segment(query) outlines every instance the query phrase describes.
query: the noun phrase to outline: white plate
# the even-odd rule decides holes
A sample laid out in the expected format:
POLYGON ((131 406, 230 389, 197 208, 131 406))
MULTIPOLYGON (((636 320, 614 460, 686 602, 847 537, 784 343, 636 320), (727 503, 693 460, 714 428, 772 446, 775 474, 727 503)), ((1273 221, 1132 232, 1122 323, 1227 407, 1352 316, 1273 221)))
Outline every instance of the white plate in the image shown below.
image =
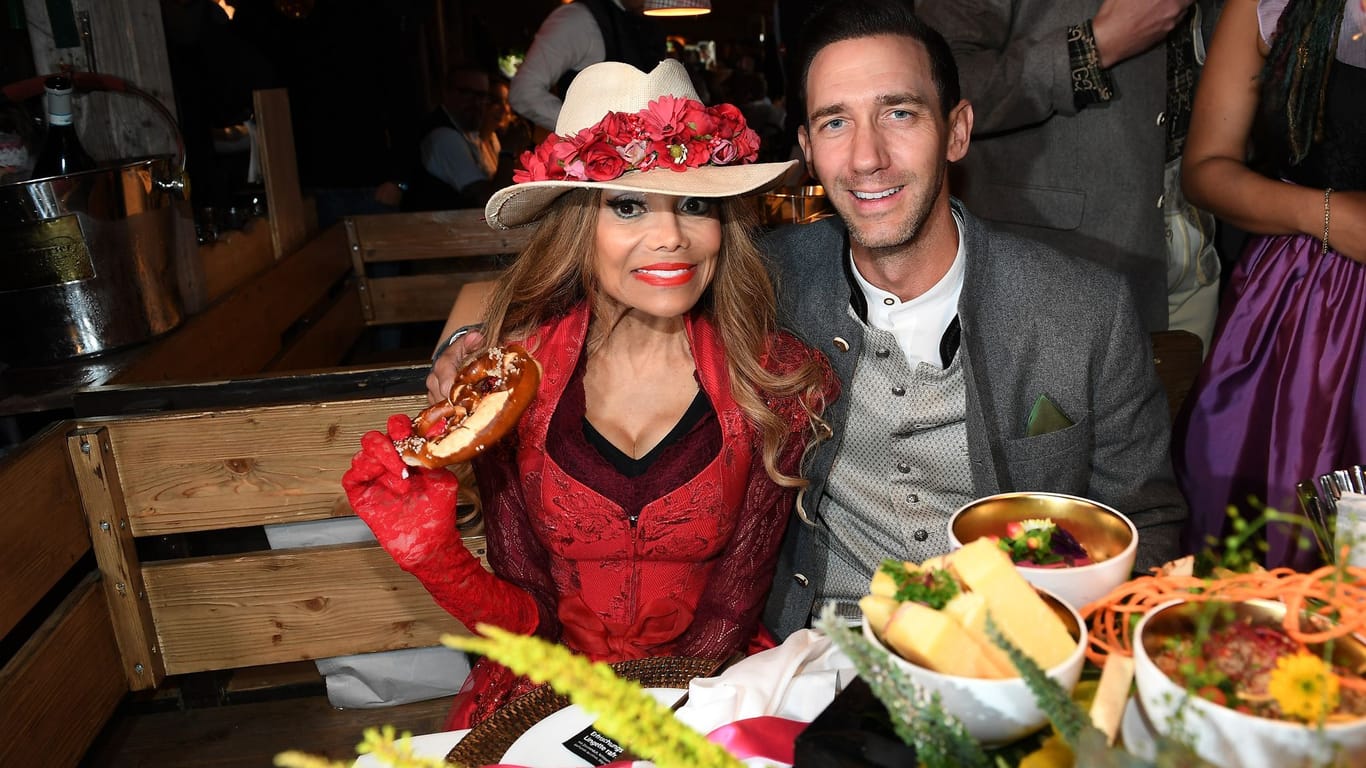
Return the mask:
MULTIPOLYGON (((529 728, 511 745, 502 758, 503 763, 534 768, 583 768, 593 765, 564 747, 563 743, 591 725, 595 718, 577 705, 570 705, 544 718, 529 728)), ((682 689, 662 688, 645 689, 665 706, 672 706, 686 691, 682 689)))
POLYGON ((1120 731, 1122 742, 1126 751, 1142 760, 1151 761, 1155 759, 1157 734, 1151 725, 1136 696, 1131 696, 1128 700, 1121 720, 1120 731))

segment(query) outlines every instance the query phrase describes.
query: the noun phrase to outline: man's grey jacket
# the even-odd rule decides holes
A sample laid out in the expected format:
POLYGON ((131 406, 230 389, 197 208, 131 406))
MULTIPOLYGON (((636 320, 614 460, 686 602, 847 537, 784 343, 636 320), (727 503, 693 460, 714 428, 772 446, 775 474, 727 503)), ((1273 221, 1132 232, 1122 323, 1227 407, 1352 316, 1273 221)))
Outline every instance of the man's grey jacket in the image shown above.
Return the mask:
MULTIPOLYGON (((954 202, 963 222, 966 264, 959 314, 967 391, 966 431, 974 492, 978 497, 1006 491, 1048 491, 1084 496, 1110 505, 1129 516, 1140 530, 1138 569, 1143 570, 1177 556, 1186 506, 1171 473, 1167 400, 1155 372, 1149 336, 1142 329, 1129 288, 1116 273, 1028 240, 994 230, 954 202), (1045 395, 1073 420, 1072 426, 1046 434, 1026 437, 1027 418, 1039 395, 1045 395)), ((840 218, 780 229, 763 243, 777 290, 780 324, 828 357, 848 394, 863 347, 863 323, 850 313, 852 288, 843 263, 848 257, 848 234, 840 218)), ((821 513, 824 486, 843 438, 848 412, 847 394, 829 408, 824 417, 834 433, 810 456, 804 473, 811 483, 798 499, 798 514, 790 520, 764 619, 780 638, 807 625, 823 575, 830 522, 821 513)))

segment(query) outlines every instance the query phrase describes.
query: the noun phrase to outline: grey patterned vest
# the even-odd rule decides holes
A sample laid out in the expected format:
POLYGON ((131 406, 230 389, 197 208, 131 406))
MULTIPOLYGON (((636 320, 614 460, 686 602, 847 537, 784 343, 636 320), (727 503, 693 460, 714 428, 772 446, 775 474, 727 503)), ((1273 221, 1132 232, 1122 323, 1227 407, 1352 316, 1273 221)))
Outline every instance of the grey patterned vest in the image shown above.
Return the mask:
POLYGON ((865 345, 847 398, 850 406, 843 444, 826 483, 822 511, 830 530, 825 582, 812 610, 818 614, 826 601, 835 600, 841 614, 858 617, 856 601, 867 593, 872 568, 889 553, 916 562, 948 551, 946 523, 952 512, 974 498, 965 430, 966 388, 961 347, 947 369, 923 362, 912 372, 892 332, 865 326, 865 345))

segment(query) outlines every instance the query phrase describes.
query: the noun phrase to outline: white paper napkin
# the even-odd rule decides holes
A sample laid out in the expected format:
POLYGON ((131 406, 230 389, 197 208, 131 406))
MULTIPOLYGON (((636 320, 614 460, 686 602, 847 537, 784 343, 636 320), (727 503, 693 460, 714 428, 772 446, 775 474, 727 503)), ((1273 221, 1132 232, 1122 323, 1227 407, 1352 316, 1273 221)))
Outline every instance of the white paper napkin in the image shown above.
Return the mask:
POLYGON ((823 635, 806 628, 792 634, 779 646, 743 659, 714 677, 695 679, 690 684, 688 702, 676 712, 678 718, 705 735, 723 725, 748 718, 769 715, 807 722, 813 720, 856 675, 852 662, 823 635))

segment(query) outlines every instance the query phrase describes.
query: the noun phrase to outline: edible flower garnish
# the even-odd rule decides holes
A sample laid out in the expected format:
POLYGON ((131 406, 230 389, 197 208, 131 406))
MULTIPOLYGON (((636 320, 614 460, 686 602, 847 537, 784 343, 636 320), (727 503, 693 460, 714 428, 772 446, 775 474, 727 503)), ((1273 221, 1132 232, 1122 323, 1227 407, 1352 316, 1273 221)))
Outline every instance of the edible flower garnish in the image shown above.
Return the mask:
POLYGON ((895 599, 899 601, 910 601, 924 604, 936 610, 940 610, 954 597, 959 594, 960 588, 957 582, 946 569, 908 570, 900 560, 884 560, 879 570, 892 577, 896 586, 895 599))
POLYGON ((1340 690, 1338 677, 1321 658, 1306 652, 1283 655, 1277 660, 1275 669, 1269 675, 1268 690, 1285 716, 1309 723, 1319 722, 1338 707, 1340 690))
POLYGON ((1071 534, 1048 518, 1011 521, 1006 527, 1006 535, 998 540, 999 547, 1011 557, 1012 562, 1026 565, 1068 567, 1090 564, 1092 561, 1083 547, 1071 534))

